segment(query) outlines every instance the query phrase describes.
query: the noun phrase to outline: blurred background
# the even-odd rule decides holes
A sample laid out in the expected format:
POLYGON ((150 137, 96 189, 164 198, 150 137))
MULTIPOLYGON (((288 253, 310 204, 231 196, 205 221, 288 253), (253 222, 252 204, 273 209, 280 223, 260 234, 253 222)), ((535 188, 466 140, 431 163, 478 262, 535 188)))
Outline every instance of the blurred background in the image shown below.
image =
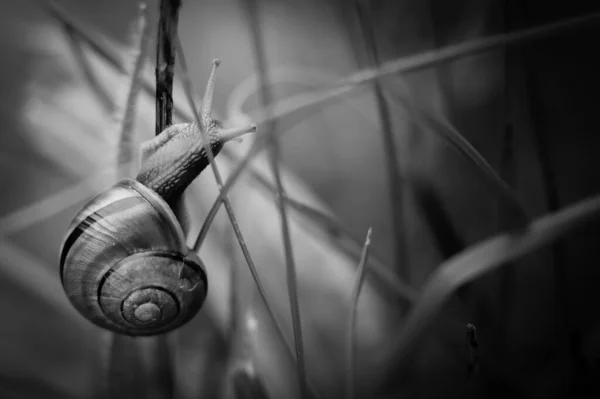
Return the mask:
MULTIPOLYGON (((417 293, 442 260, 511 226, 511 215, 500 200, 437 131, 453 128, 460 132, 514 190, 534 218, 598 193, 600 141, 597 116, 600 66, 594 50, 599 39, 597 22, 520 45, 501 47, 402 75, 392 74, 317 107, 310 107, 279 119, 273 128, 287 131, 281 140, 285 185, 291 195, 335 216, 351 235, 362 241, 369 227, 373 228, 372 254, 417 293), (450 242, 440 241, 436 228, 451 225, 450 242), (426 199, 434 198, 442 219, 432 217, 426 199)), ((58 274, 58 252, 69 222, 87 199, 116 180, 116 174, 97 175, 116 164, 119 126, 131 79, 52 12, 45 0, 25 0, 0 4, 1 87, 0 199, 0 398, 97 398, 104 384, 123 384, 123 397, 233 397, 231 374, 240 365, 251 364, 271 398, 299 397, 294 368, 267 317, 222 211, 200 253, 208 268, 210 283, 208 304, 192 322, 169 336, 169 364, 156 368, 163 357, 131 360, 135 373, 119 382, 109 381, 111 364, 108 335, 79 316, 64 297, 58 274), (174 395, 161 393, 161 388, 136 392, 134 386, 158 384, 155 373, 173 373, 174 395), (238 295, 237 308, 230 304, 233 291, 238 295), (232 281, 231 271, 240 269, 240 276, 232 281)), ((366 281, 358 311, 357 397, 390 398, 484 397, 559 398, 599 393, 600 327, 597 258, 598 226, 592 225, 551 247, 531 254, 461 288, 442 311, 443 315, 422 338, 409 363, 386 352, 402 327, 408 303, 371 278, 366 281), (476 325, 478 340, 476 370, 465 342, 465 323, 476 325)), ((256 88, 256 52, 252 29, 261 31, 273 102, 320 87, 378 63, 463 42, 597 12, 598 4, 581 0, 551 3, 539 0, 461 0, 295 1, 183 0, 178 28, 196 93, 203 91, 213 58, 221 58, 213 109, 228 124, 249 120, 261 106, 256 88)), ((309 377, 322 398, 344 397, 346 317, 358 257, 343 251, 325 232, 299 213, 291 216, 309 377)), ((230 195, 242 230, 288 336, 291 332, 280 221, 273 195, 245 174, 230 195)), ((54 1, 89 32, 95 32, 125 66, 132 64, 132 32, 138 14, 136 1, 54 1)), ((154 135, 154 102, 150 92, 141 91, 135 126, 137 143, 154 135)), ((212 172, 206 171, 195 185, 196 222, 201 224, 217 194, 212 172)), ((149 25, 148 63, 144 76, 152 83, 158 1, 148 1, 149 25)), ((220 155, 218 162, 226 176, 251 144, 251 137, 220 155)), ((175 105, 189 113, 180 84, 175 88, 175 105)), ((252 166, 270 176, 264 154, 252 166)))

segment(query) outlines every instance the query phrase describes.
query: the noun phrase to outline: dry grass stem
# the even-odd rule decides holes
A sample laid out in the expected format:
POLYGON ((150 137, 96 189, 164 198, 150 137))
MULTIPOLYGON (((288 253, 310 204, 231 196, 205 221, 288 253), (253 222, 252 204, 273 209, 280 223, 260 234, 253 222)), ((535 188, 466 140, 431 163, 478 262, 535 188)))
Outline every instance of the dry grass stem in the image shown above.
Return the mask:
POLYGON ((357 269, 356 276, 351 295, 350 304, 350 315, 347 330, 347 351, 346 390, 346 398, 353 399, 356 397, 356 378, 355 374, 356 366, 356 324, 358 303, 362 286, 366 275, 366 265, 369 254, 369 250, 370 246, 372 229, 369 227, 362 250, 361 257, 357 269))

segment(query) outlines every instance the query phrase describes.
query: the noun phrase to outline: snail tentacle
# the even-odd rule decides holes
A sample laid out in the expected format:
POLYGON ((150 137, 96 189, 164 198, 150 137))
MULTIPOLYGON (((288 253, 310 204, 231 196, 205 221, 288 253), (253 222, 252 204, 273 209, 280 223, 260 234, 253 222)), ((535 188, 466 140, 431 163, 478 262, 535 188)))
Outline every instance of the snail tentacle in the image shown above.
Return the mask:
POLYGON ((214 59, 212 62, 212 66, 209 78, 206 87, 200 112, 202 127, 207 130, 210 125, 212 118, 211 119, 212 111, 212 104, 213 100, 215 83, 216 79, 216 70, 220 63, 220 59, 214 59))
MULTIPOLYGON (((143 145, 144 153, 142 168, 136 179, 158 193, 170 205, 174 205, 192 181, 209 165, 209 161, 205 146, 205 138, 196 123, 172 125, 156 137, 143 145)), ((224 129, 220 121, 212 118, 212 104, 216 74, 216 70, 220 62, 217 58, 213 62, 202 105, 202 128, 206 131, 214 157, 219 153, 226 142, 237 139, 246 134, 256 132, 256 125, 224 129)))

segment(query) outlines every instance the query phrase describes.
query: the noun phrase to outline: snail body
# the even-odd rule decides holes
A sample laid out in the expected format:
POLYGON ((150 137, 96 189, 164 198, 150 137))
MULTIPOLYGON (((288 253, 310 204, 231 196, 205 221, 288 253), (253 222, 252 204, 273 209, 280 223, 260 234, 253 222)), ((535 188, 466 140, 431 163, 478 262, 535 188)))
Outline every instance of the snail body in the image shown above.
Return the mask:
MULTIPOLYGON (((73 306, 90 321, 103 328, 119 333, 135 336, 162 334, 181 326, 195 316, 206 299, 208 283, 204 264, 195 252, 187 247, 183 230, 171 208, 181 197, 186 188, 209 164, 202 133, 196 124, 175 124, 142 146, 143 166, 136 179, 125 179, 91 199, 74 218, 69 227, 60 253, 60 274, 64 290, 73 306)), ((212 151, 215 156, 227 141, 256 130, 256 126, 224 130, 219 122, 210 118, 210 112, 215 72, 218 62, 214 62, 203 105, 203 128, 207 133, 212 151)))

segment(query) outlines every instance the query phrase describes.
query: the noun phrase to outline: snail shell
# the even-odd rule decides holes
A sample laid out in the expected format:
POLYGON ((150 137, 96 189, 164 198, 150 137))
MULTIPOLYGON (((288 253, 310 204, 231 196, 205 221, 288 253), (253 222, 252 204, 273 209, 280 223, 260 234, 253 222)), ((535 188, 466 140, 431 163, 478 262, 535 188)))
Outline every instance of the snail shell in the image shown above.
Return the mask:
POLYGON ((207 279, 203 263, 197 255, 186 246, 183 232, 173 212, 163 199, 153 191, 137 181, 128 179, 121 182, 92 199, 76 217, 72 223, 64 243, 60 261, 60 274, 66 294, 77 310, 92 322, 104 328, 130 335, 150 335, 164 333, 183 325, 195 315, 204 302, 207 291, 207 279))

